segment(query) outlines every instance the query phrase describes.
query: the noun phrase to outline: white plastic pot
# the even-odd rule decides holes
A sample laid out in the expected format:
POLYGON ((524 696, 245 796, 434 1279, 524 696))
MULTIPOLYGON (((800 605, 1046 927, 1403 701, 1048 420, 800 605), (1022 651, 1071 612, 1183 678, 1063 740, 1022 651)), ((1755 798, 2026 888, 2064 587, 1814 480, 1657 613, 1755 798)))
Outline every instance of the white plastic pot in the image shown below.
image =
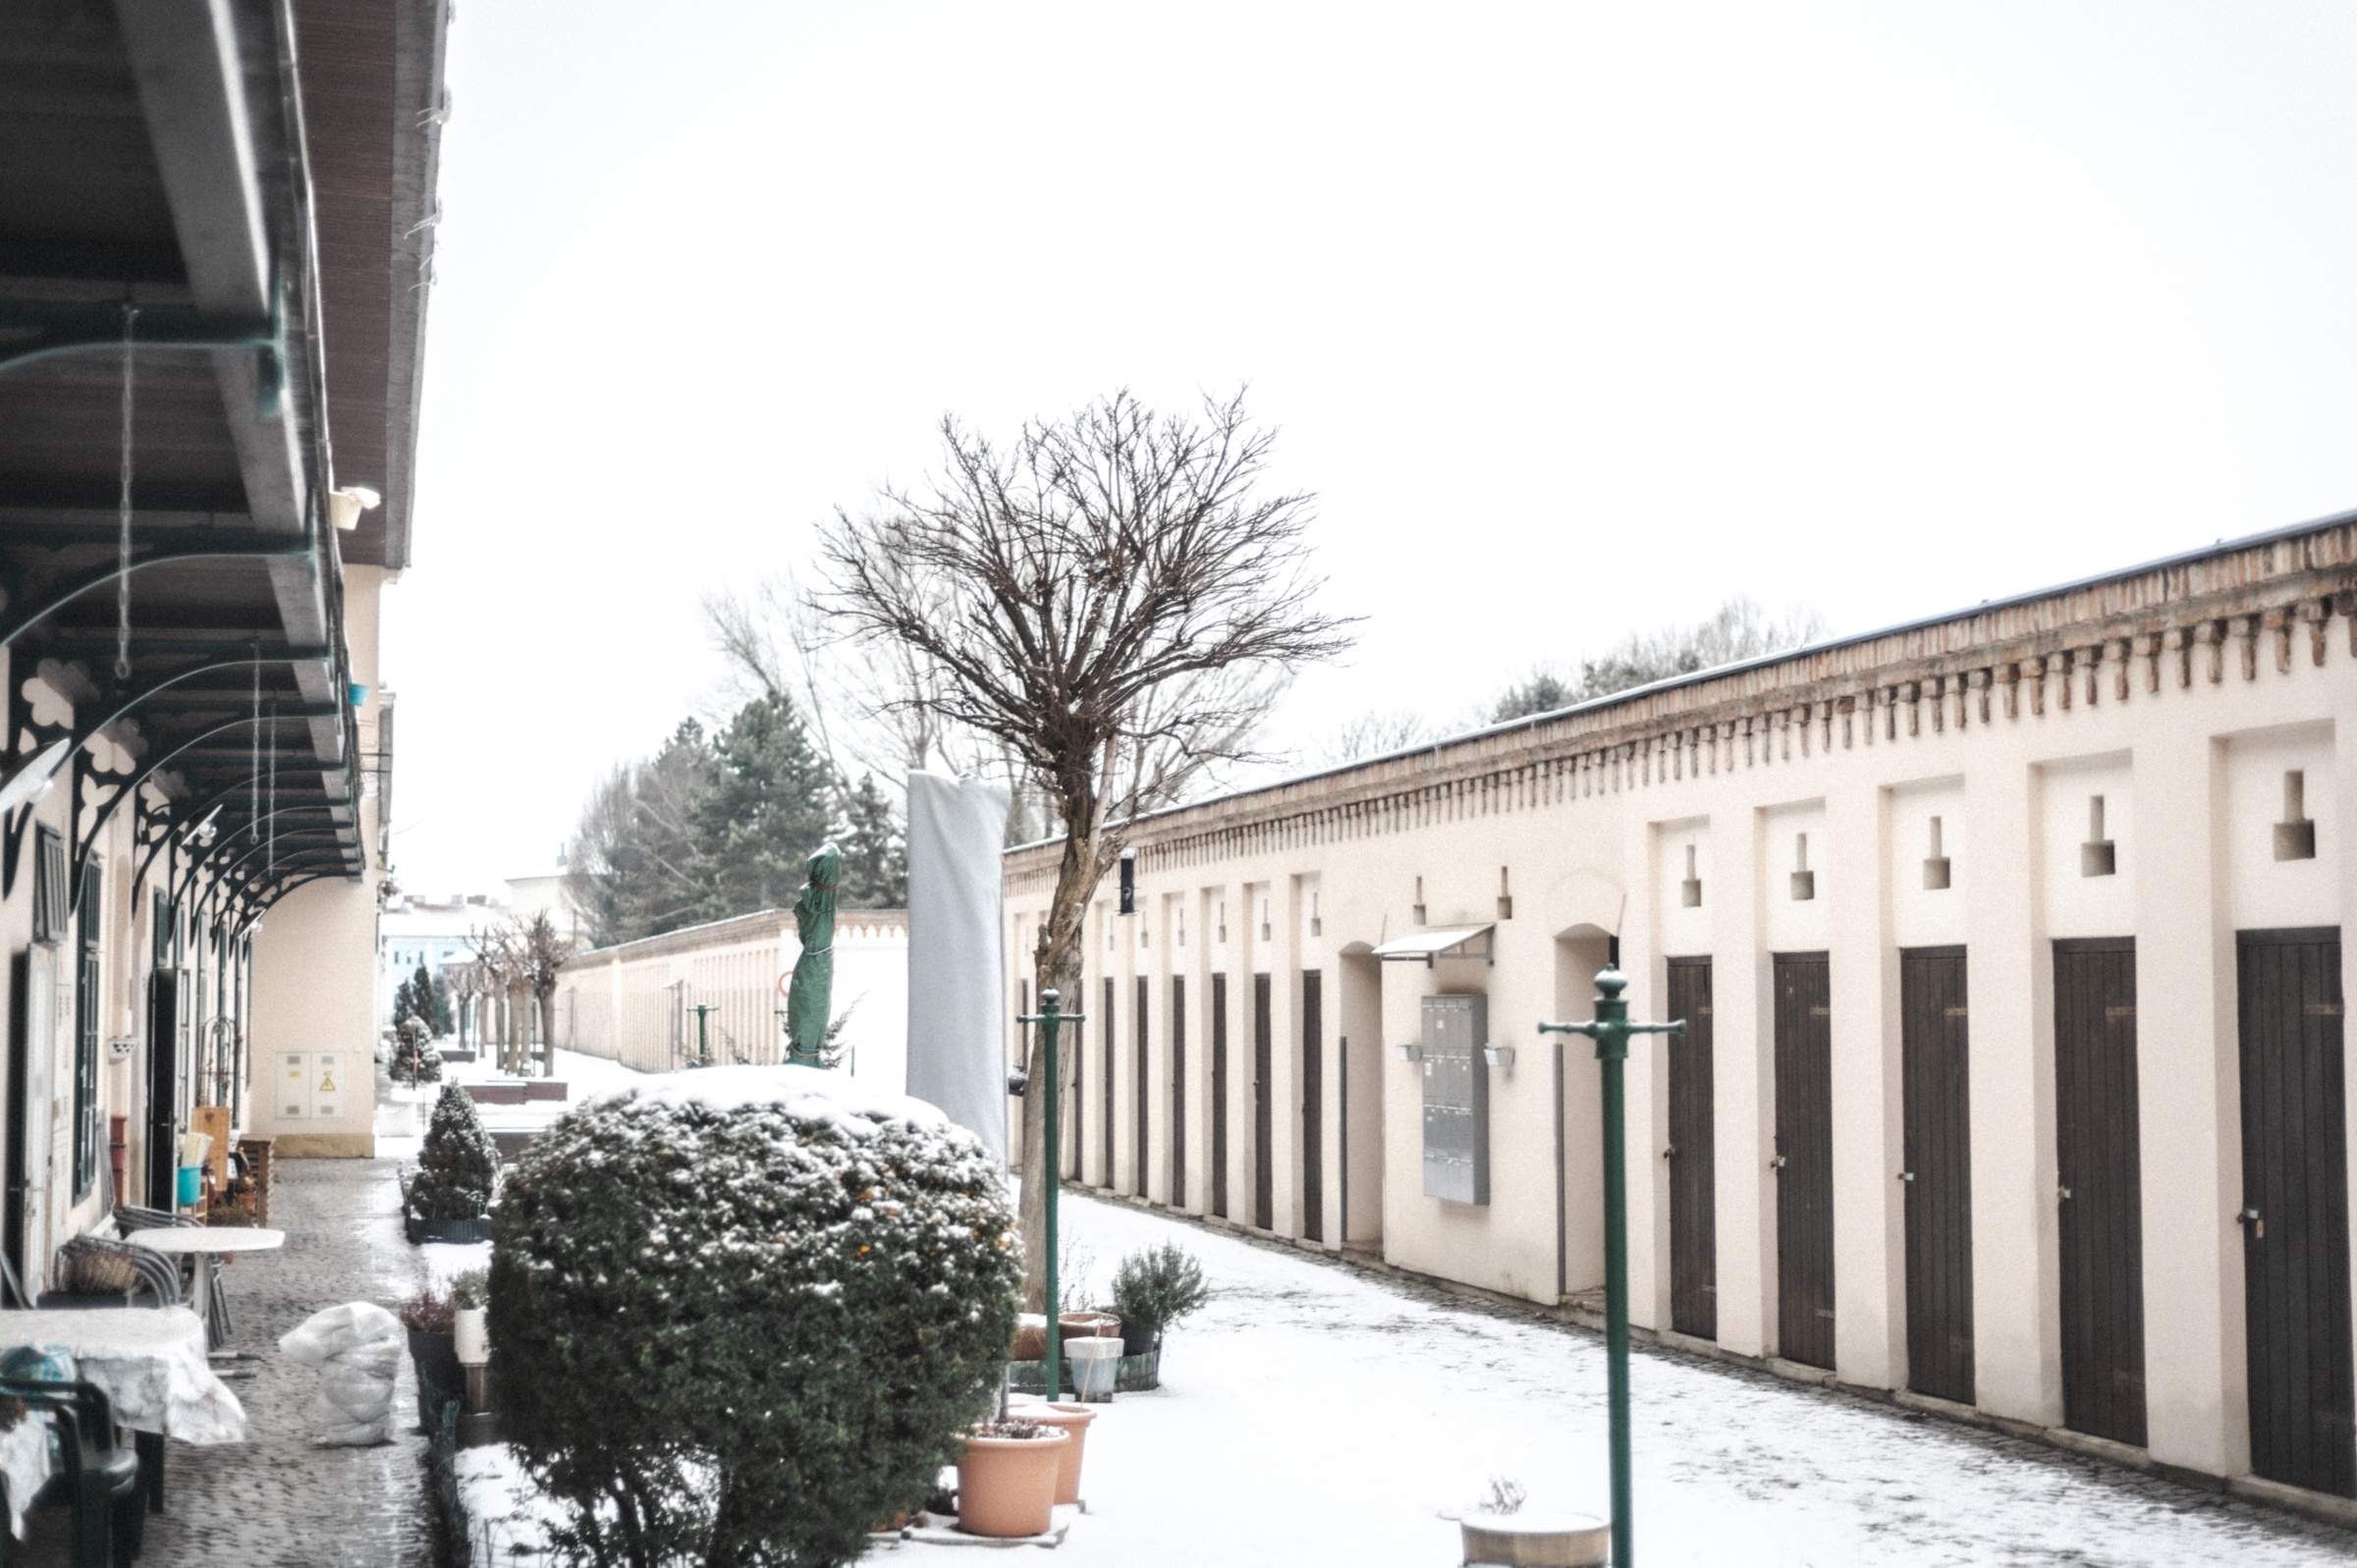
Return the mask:
POLYGON ((1119 1338, 1086 1337, 1063 1340, 1063 1348, 1070 1368, 1073 1392, 1084 1402, 1106 1402, 1111 1400, 1116 1387, 1123 1343, 1119 1338))
POLYGON ((487 1363, 489 1352, 485 1309, 457 1309, 454 1324, 455 1355, 462 1365, 482 1365, 487 1363))

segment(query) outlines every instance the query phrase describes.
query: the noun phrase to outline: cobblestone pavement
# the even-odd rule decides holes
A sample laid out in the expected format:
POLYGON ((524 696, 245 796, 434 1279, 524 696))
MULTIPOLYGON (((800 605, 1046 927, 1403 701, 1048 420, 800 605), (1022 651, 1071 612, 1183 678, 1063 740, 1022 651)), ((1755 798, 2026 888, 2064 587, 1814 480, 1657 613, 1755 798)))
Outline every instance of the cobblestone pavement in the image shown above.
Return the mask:
MULTIPOLYGON (((394 1305, 420 1287, 425 1267, 399 1232, 395 1159, 298 1160, 281 1162, 272 1196, 272 1225, 288 1233, 283 1250, 240 1258, 223 1275, 235 1322, 230 1347, 260 1358, 238 1363, 232 1384, 249 1417, 247 1442, 206 1447, 168 1443, 166 1512, 148 1517, 141 1568, 426 1568, 432 1557, 432 1506, 426 1481, 423 1438, 416 1435, 414 1379, 405 1356, 395 1409, 397 1439, 363 1450, 313 1447, 301 1424, 315 1372, 281 1360, 276 1339, 318 1309, 356 1299, 394 1305)), ((44 1510, 28 1560, 66 1564, 70 1535, 63 1509, 44 1510)), ((380 1133, 407 1134, 411 1108, 380 1097, 380 1133)))

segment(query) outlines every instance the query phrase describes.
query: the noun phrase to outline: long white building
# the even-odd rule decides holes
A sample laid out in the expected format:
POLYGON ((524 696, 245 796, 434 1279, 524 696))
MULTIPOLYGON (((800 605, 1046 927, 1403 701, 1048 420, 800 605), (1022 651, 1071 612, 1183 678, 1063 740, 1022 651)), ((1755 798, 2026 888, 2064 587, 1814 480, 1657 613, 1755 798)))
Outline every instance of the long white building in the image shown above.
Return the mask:
MULTIPOLYGON (((2136 1463, 2346 1516, 2354 1492, 2342 921, 2357 864, 2337 830, 2357 806, 2357 763, 2337 730, 2357 714, 2357 523, 2344 516, 1937 619, 1702 674, 1403 753, 1157 815, 1135 824, 1137 913, 1120 916, 1108 886, 1090 919, 1065 1161, 1075 1177, 1191 1213, 1551 1307, 1602 1282, 1599 1075, 1584 1043, 1535 1033, 1539 1020, 1590 1017, 1593 974, 1617 957, 1638 1016, 1688 1018, 1692 1032, 1634 1051, 1628 1118, 1635 1321, 1664 1340, 1877 1389, 2136 1463)), ((1009 852, 1010 1012, 1031 1001, 1030 962, 1059 852, 1053 843, 1009 852)))

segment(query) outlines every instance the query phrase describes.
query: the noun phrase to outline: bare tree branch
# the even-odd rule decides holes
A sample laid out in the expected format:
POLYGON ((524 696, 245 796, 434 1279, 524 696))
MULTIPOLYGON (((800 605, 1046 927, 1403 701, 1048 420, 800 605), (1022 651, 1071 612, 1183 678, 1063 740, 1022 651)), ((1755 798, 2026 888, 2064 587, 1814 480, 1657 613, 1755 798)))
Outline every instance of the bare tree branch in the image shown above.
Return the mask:
MULTIPOLYGON (((1058 421, 1027 423, 1006 449, 945 418, 943 468, 920 490, 886 489, 871 513, 839 512, 820 539, 822 586, 808 600, 855 649, 900 649, 904 659, 876 711, 922 715, 945 730, 993 742, 1034 783, 1065 833, 1062 867, 1033 960, 1037 984, 1073 994, 1081 972, 1081 919, 1098 883, 1120 855, 1124 825, 1223 765, 1245 761, 1254 725, 1294 665, 1339 654, 1349 641, 1346 622, 1316 610, 1305 537, 1312 498, 1266 490, 1273 435, 1248 421, 1241 397, 1206 401, 1198 418, 1155 414, 1124 391, 1058 421)), ((1044 1256, 1036 1242, 1046 1183, 1027 1181, 1022 1202, 1034 1307, 1044 1296, 1044 1256)), ((1025 1099, 1024 1170, 1046 1169, 1042 1096, 1025 1099)))

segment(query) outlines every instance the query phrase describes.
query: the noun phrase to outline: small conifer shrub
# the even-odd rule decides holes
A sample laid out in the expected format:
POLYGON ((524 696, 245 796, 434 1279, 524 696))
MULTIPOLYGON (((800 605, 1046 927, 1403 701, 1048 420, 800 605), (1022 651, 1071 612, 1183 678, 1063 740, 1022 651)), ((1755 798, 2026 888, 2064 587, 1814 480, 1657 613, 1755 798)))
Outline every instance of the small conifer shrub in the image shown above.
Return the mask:
POLYGON ((969 1424, 988 1413, 1014 1331, 1021 1254, 999 1174, 971 1134, 944 1124, 850 1113, 822 1101, 719 1108, 631 1097, 573 1110, 527 1150, 508 1175, 493 1231, 489 1325, 502 1432, 566 1515, 551 1543, 579 1560, 603 1564, 774 1564, 828 1568, 859 1558, 876 1522, 924 1503, 969 1424))
POLYGON ((408 1214, 416 1221, 477 1219, 486 1214, 496 1185, 498 1162, 496 1145, 482 1126, 472 1101, 462 1085, 446 1085, 436 1103, 420 1155, 418 1171, 410 1183, 407 1195, 408 1214))

